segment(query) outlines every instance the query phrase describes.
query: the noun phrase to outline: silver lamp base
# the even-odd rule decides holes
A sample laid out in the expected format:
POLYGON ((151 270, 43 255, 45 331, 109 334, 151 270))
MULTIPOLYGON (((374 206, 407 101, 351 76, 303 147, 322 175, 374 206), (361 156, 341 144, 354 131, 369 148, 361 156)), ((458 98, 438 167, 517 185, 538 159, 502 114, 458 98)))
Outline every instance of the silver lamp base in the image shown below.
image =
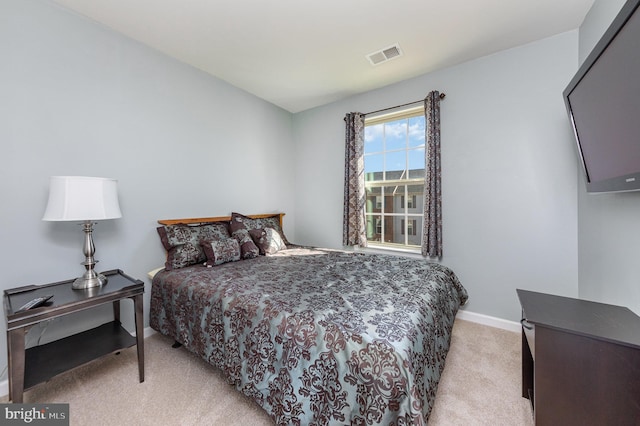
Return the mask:
POLYGON ((83 224, 83 230, 85 233, 85 239, 83 248, 83 252, 85 256, 85 262, 82 263, 86 269, 82 277, 76 279, 72 285, 73 290, 83 290, 101 286, 107 284, 107 279, 103 274, 97 273, 94 269, 94 267, 97 262, 94 258, 95 248, 92 237, 93 223, 92 221, 85 221, 83 224))
POLYGON ((72 284, 72 288, 76 290, 80 290, 92 288, 101 286, 106 284, 108 280, 103 274, 95 273, 92 269, 93 274, 85 274, 81 277, 77 278, 72 284), (91 276, 85 276, 87 275, 93 275, 91 276))

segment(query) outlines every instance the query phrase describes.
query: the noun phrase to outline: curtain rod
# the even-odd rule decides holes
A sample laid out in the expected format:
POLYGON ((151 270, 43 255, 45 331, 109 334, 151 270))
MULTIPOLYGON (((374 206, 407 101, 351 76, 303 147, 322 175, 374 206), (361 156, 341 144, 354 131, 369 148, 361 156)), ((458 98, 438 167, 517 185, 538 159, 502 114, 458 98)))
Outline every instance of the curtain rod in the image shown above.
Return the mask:
MULTIPOLYGON (((364 113, 365 116, 368 115, 372 114, 386 111, 394 109, 401 107, 410 105, 422 102, 424 102, 424 99, 420 99, 422 100, 418 100, 411 102, 382 109, 370 112, 364 113)), ((441 92, 439 96, 441 100, 445 99, 446 95, 446 94, 441 92)))

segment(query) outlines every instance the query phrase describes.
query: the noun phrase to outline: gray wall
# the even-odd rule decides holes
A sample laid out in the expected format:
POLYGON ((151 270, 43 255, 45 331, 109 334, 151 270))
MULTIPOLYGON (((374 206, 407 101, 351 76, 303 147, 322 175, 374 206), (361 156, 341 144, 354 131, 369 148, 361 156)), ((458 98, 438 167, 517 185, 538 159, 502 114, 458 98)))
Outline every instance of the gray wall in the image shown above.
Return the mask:
POLYGON ((294 138, 296 142, 296 236, 298 242, 340 248, 343 192, 344 131, 343 115, 350 111, 367 112, 423 98, 430 90, 439 90, 447 95, 441 105, 443 177, 444 263, 454 269, 471 294, 466 310, 510 320, 520 319, 520 309, 515 291, 517 287, 577 297, 577 163, 573 147, 572 137, 561 94, 577 67, 578 61, 576 30, 393 85, 339 102, 297 114, 294 119, 294 138))
MULTIPOLYGON (((640 315, 640 263, 638 259, 638 249, 640 249, 640 222, 638 218, 640 211, 640 192, 612 194, 587 194, 582 180, 578 186, 579 209, 579 294, 582 298, 626 306, 640 315)), ((580 53, 581 63, 608 27, 625 2, 624 0, 596 0, 579 31, 580 53)))
MULTIPOLYGON (((48 195, 48 182, 50 175, 85 175, 117 178, 123 219, 99 222, 94 233, 99 270, 118 268, 146 282, 145 313, 147 317, 150 285, 145 273, 164 264, 164 253, 155 230, 157 219, 227 215, 231 210, 248 213, 286 211, 285 232, 295 242, 292 172, 290 164, 294 163, 291 114, 234 87, 43 0, 1 0, 0 5, 0 137, 2 165, 0 169, 0 256, 2 289, 69 279, 82 274, 82 231, 77 224, 41 222, 48 195)), ((61 333, 102 321, 106 311, 88 311, 82 316, 55 321, 47 327, 42 342, 61 333)), ((4 320, 0 332, 0 371, 6 363, 4 320)), ((133 331, 130 303, 122 309, 126 327, 133 331)), ((36 328, 26 337, 32 345, 43 330, 36 328)))

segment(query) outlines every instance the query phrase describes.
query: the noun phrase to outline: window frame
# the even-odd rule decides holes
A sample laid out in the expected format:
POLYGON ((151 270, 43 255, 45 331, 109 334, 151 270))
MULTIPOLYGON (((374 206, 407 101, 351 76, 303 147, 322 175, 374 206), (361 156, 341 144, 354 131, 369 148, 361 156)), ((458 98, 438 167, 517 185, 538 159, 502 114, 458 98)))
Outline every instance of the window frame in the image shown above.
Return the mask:
MULTIPOLYGON (((379 235, 380 241, 372 241, 367 234, 367 243, 372 247, 384 249, 395 249, 411 251, 420 251, 421 241, 416 244, 410 244, 410 236, 420 235, 421 240, 422 234, 416 229, 417 223, 424 221, 424 206, 419 204, 417 200, 413 202, 414 197, 409 192, 409 186, 414 185, 425 185, 425 177, 417 178, 396 179, 372 181, 365 180, 365 194, 372 188, 380 188, 380 193, 375 195, 376 204, 370 212, 365 206, 365 215, 367 223, 372 222, 375 235, 379 235), (401 195, 402 213, 384 212, 385 187, 391 186, 403 187, 405 192, 401 195), (400 218, 403 224, 400 234, 404 238, 404 243, 384 242, 386 218, 400 218), (413 204, 411 210, 420 209, 417 213, 409 213, 408 204, 413 204), (411 233, 407 229, 410 220, 414 226, 411 233), (382 206, 377 207, 377 200, 382 200, 382 206), (377 232, 379 228, 382 232, 377 232)), ((365 118, 365 133, 367 127, 416 117, 424 116, 424 105, 413 107, 365 118)), ((421 146, 410 146, 406 143, 403 150, 407 156, 406 171, 408 175, 409 166, 408 159, 409 151, 419 149, 426 150, 426 137, 421 146)), ((383 137, 383 146, 381 151, 374 154, 384 154, 388 152, 400 151, 396 148, 386 151, 383 137)), ((386 179, 386 166, 382 166, 382 174, 386 179)), ((409 124, 407 120, 406 137, 408 138, 409 124)), ((366 165, 367 152, 364 156, 366 165)), ((425 128, 427 123, 425 118, 425 128)), ((424 168, 426 172, 426 163, 424 168)))

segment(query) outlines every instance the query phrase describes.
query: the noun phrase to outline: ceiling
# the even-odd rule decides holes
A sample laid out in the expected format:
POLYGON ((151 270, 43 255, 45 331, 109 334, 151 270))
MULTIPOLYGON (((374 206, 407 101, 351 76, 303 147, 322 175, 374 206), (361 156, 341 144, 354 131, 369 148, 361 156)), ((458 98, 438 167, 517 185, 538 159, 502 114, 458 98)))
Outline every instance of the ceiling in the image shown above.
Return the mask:
POLYGON ((295 113, 506 49, 578 28, 595 0, 270 0, 53 0, 59 4, 168 55, 193 66, 289 111, 295 113), (371 65, 366 55, 399 43, 403 55, 376 66, 371 65))

